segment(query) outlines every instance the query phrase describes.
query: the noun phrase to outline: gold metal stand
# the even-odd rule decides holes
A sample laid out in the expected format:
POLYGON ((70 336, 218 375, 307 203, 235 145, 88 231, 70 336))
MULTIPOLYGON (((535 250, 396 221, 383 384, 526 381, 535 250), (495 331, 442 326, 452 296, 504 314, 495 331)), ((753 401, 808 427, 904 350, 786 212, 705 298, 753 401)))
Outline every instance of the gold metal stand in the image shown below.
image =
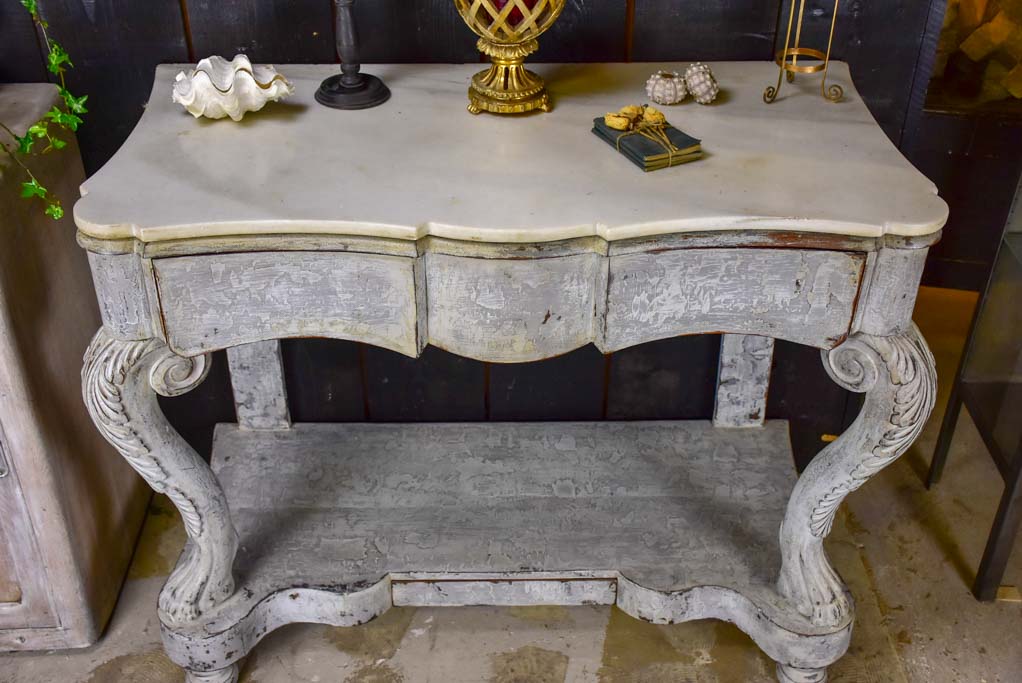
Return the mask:
POLYGON ((491 58, 491 67, 474 76, 468 92, 469 100, 468 110, 475 115, 484 111, 501 114, 517 114, 536 110, 549 111, 551 107, 543 80, 537 75, 524 67, 525 58, 539 49, 537 37, 551 26, 564 8, 566 0, 454 0, 459 13, 468 25, 480 38, 477 44, 479 50, 491 58))
POLYGON ((821 93, 828 101, 837 102, 843 98, 843 88, 836 84, 827 85, 827 78, 829 63, 840 0, 835 0, 826 52, 801 46, 803 24, 806 0, 792 0, 787 31, 783 49, 777 54, 776 61, 780 68, 777 85, 767 87, 764 93, 764 101, 769 104, 775 101, 780 91, 785 75, 789 83, 793 82, 796 73, 811 74, 823 71, 823 79, 821 85, 821 93), (799 57, 804 57, 817 61, 807 65, 798 63, 799 57), (796 3, 798 7, 798 20, 796 26, 795 19, 796 3), (794 30, 794 44, 791 43, 794 30))
POLYGON ((481 38, 477 43, 480 51, 491 57, 492 66, 474 76, 468 93, 470 102, 468 108, 471 113, 476 114, 486 111, 503 114, 522 113, 534 110, 550 111, 550 101, 542 78, 524 67, 524 58, 538 49, 538 43, 535 39, 514 45, 502 45, 481 38))

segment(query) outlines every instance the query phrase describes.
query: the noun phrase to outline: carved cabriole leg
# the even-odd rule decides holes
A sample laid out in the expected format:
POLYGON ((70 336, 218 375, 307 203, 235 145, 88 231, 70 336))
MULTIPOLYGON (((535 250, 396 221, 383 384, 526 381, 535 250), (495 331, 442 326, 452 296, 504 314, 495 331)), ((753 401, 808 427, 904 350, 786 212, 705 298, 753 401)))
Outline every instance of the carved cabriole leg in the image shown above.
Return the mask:
MULTIPOLYGON (((790 500, 780 534, 782 566, 778 587, 781 594, 792 601, 801 613, 819 627, 840 627, 852 617, 852 602, 845 586, 824 555, 823 540, 830 532, 837 509, 845 497, 903 454, 919 435, 934 406, 936 387, 935 361, 918 329, 913 325, 907 333, 889 337, 855 334, 839 347, 823 354, 824 363, 833 380, 846 389, 866 394, 863 409, 851 427, 816 458, 801 476, 790 500)), ((813 678, 781 677, 781 680, 824 680, 813 678)))
MULTIPOLYGON (((161 621, 169 625, 177 625, 198 619, 207 611, 227 599, 235 591, 232 568, 239 541, 222 490, 210 468, 167 422, 158 404, 157 395, 172 396, 183 394, 200 383, 208 370, 208 357, 185 358, 174 354, 161 340, 119 341, 102 329, 96 335, 85 356, 82 374, 84 400, 98 429, 155 491, 166 494, 180 511, 189 539, 184 554, 161 592, 159 606, 161 621)), ((192 680, 216 681, 232 679, 223 676, 225 670, 192 680)))

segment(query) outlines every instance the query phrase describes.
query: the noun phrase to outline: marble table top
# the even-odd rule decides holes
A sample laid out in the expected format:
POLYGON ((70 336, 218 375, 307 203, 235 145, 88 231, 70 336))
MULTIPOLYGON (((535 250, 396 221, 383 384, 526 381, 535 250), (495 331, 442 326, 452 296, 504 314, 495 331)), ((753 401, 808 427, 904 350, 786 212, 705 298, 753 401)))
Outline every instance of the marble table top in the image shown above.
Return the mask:
POLYGON ((146 242, 198 237, 287 233, 355 235, 413 240, 429 235, 480 242, 541 242, 597 235, 609 241, 695 231, 754 230, 798 231, 870 237, 886 235, 921 236, 941 230, 949 212, 933 184, 904 159, 875 122, 853 85, 846 64, 832 63, 830 79, 845 87, 846 99, 834 105, 820 97, 818 75, 785 85, 776 104, 764 104, 762 90, 777 80, 777 67, 765 62, 712 63, 724 93, 716 105, 702 106, 691 101, 663 109, 673 124, 703 141, 704 160, 646 174, 591 133, 592 119, 626 104, 645 102, 644 81, 658 67, 684 71, 684 64, 533 65, 548 81, 555 110, 518 117, 472 116, 465 109, 467 84, 480 65, 367 65, 364 70, 381 76, 394 92, 391 101, 375 109, 347 113, 318 106, 312 97, 320 81, 338 70, 334 65, 279 65, 296 86, 294 97, 247 116, 243 122, 196 120, 171 101, 171 84, 182 65, 158 66, 153 92, 142 120, 118 154, 85 183, 73 214, 82 234, 101 239, 134 238, 146 242))

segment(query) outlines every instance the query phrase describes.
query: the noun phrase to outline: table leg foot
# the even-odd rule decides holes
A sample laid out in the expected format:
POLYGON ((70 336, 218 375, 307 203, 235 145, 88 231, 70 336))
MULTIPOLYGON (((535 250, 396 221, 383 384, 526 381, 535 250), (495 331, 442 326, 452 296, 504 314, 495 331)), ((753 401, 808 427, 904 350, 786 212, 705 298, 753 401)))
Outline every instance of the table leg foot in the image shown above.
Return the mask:
POLYGON ((781 531, 782 567, 778 584, 779 592, 794 603, 800 613, 817 626, 836 626, 852 620, 852 597, 824 553, 823 542, 830 532, 835 515, 844 498, 902 455, 918 437, 933 408, 936 394, 935 360, 915 325, 905 333, 885 338, 859 333, 831 351, 823 351, 824 364, 832 379, 842 387, 866 395, 862 411, 846 432, 817 456, 801 476, 791 497, 781 531))
POLYGON ((826 683, 828 677, 826 668, 808 669, 795 668, 784 664, 777 664, 777 678, 780 683, 826 683))
POLYGON ((237 683, 239 679, 239 669, 236 664, 225 668, 212 671, 196 671, 186 670, 186 683, 237 683))

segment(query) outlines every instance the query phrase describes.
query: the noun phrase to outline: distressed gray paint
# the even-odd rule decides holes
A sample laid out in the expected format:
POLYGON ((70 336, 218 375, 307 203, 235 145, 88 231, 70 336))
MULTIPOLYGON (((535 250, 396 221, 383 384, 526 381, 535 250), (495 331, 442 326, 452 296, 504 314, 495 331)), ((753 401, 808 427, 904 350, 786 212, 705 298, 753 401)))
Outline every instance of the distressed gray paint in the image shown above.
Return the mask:
POLYGON ((267 430, 289 429, 291 425, 279 340, 271 340, 227 348, 227 354, 234 399, 239 426, 246 429, 267 430))
POLYGON ((595 254, 519 260, 478 259, 431 253, 426 255, 426 270, 430 342, 448 351, 472 358, 497 362, 520 362, 544 359, 579 348, 596 338, 596 313, 603 298, 598 295, 603 258, 595 254))
POLYGON ((147 272, 147 263, 134 254, 102 254, 90 252, 88 255, 104 327, 113 335, 123 340, 140 340, 163 334, 147 295, 151 280, 147 272))
POLYGON ((854 329, 863 333, 883 336, 908 333, 912 326, 912 317, 917 295, 916 283, 920 282, 925 265, 928 249, 883 249, 870 255, 870 276, 863 288, 862 301, 858 309, 854 329))
POLYGON ((865 258, 863 254, 821 251, 730 249, 703 249, 611 256, 604 351, 612 351, 645 342, 686 334, 725 332, 771 336, 823 348, 835 347, 848 333, 865 258))
POLYGON ((846 389, 866 394, 862 411, 848 430, 821 453, 804 472, 792 494, 781 530, 782 568, 778 583, 778 591, 795 604, 799 612, 816 624, 823 627, 847 623, 853 614, 853 604, 848 589, 829 563, 823 548, 823 541, 830 532, 835 515, 844 498, 902 455, 918 437, 933 408, 936 394, 936 372, 934 359, 917 328, 912 324, 907 334, 881 337, 857 333, 836 349, 822 352, 825 367, 833 380, 846 389))
POLYGON ((363 341, 412 356, 418 353, 416 286, 413 259, 379 255, 319 252, 291 252, 283 253, 244 253, 159 259, 154 261, 169 346, 185 356, 240 344, 285 337, 320 336, 363 341))
POLYGON ((546 580, 539 578, 527 580, 497 580, 493 575, 463 580, 453 579, 445 575, 437 580, 406 580, 392 581, 393 601, 395 606, 429 607, 487 605, 492 606, 541 606, 553 604, 569 606, 594 605, 615 605, 617 596, 617 577, 603 578, 579 578, 559 576, 546 580))
POLYGON ((101 330, 87 360, 85 391, 97 425, 154 487, 171 493, 194 539, 160 599, 166 650, 188 671, 189 683, 235 681, 238 660, 271 629, 298 620, 347 625, 363 624, 395 604, 615 604, 634 616, 662 623, 714 617, 738 623, 778 664, 779 681, 817 681, 848 646, 852 615, 846 589, 830 567, 821 546, 839 502, 913 441, 929 410, 931 359, 915 336, 872 336, 850 329, 905 330, 926 245, 845 238, 838 251, 833 236, 805 238, 809 249, 790 248, 791 236, 692 234, 610 245, 597 237, 534 245, 470 244, 430 237, 399 248, 387 240, 356 245, 386 253, 351 252, 334 237, 281 237, 281 250, 199 254, 190 250, 239 248, 227 238, 151 247, 160 259, 133 252, 93 255, 101 272, 114 259, 131 278, 98 278, 118 312, 159 302, 148 324, 168 337, 124 342, 101 330), (765 401, 773 337, 829 348, 837 382, 869 391, 864 414, 799 483, 784 512, 790 486, 772 478, 791 464, 787 441, 775 444, 778 424, 758 430, 711 430, 706 425, 540 425, 339 427, 304 425, 283 432, 220 427, 214 458, 232 499, 225 497, 218 478, 153 414, 153 391, 176 393, 201 381, 206 350, 250 344, 230 351, 242 425, 286 426, 276 338, 307 335, 357 339, 417 356, 428 342, 483 360, 511 362, 548 358, 590 342, 607 351, 671 335, 724 331, 716 425, 758 425, 765 401), (260 537, 234 560, 234 523, 246 538, 260 537), (744 484, 730 486, 739 470, 744 484))
POLYGON ((724 334, 722 338, 713 423, 718 428, 758 427, 764 424, 766 407, 775 342, 773 338, 751 335, 724 334))

